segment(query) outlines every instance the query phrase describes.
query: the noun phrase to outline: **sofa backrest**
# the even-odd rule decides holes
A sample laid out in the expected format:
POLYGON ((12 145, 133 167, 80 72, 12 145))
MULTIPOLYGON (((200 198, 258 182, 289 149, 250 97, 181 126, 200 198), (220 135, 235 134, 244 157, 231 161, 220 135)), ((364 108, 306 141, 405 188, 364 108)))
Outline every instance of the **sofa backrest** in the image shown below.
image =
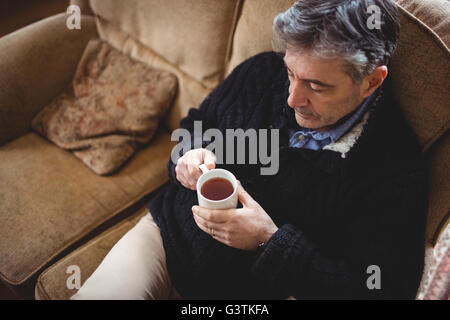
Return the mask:
POLYGON ((391 68, 391 72, 396 99, 400 104, 407 119, 417 135, 425 154, 428 168, 430 193, 426 240, 430 245, 434 245, 440 233, 449 221, 450 199, 448 192, 450 188, 450 135, 449 131, 450 123, 450 39, 441 36, 450 34, 450 7, 447 0, 397 0, 401 21, 401 31, 399 43, 391 68))
POLYGON ((215 87, 221 79, 225 62, 229 51, 231 39, 240 1, 182 0, 152 0, 148 1, 136 0, 96 0, 91 2, 92 9, 99 17, 112 23, 145 46, 152 49, 156 53, 189 74, 198 81, 211 88, 215 87))
POLYGON ((274 1, 266 0, 246 0, 242 2, 242 9, 235 30, 231 52, 231 55, 226 66, 226 76, 240 63, 250 57, 260 52, 272 50, 272 22, 277 14, 286 10, 296 2, 296 0, 278 0, 274 1))
MULTIPOLYGON (((179 92, 167 120, 168 127, 172 130, 178 127, 180 119, 186 115, 189 108, 198 106, 205 96, 227 76, 240 62, 259 52, 271 50, 272 22, 276 14, 289 8, 296 0, 126 0, 89 0, 90 8, 96 16, 97 27, 101 37, 123 52, 152 66, 173 72, 179 79, 179 92)), ((396 97, 401 106, 408 121, 415 131, 427 158, 430 175, 430 204, 427 233, 427 240, 433 244, 448 215, 450 204, 450 198, 447 193, 450 188, 450 140, 448 131, 450 124, 450 67, 449 37, 450 33, 450 9, 447 0, 397 0, 402 25, 399 45, 389 69, 396 97)))

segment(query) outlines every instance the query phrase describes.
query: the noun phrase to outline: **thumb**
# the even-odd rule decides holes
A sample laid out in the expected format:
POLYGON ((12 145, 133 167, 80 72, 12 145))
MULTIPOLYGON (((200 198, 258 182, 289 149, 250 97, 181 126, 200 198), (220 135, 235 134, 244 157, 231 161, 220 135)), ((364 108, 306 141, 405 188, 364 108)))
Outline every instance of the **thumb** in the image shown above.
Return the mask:
POLYGON ((238 198, 241 203, 246 207, 250 206, 256 203, 256 202, 250 195, 242 186, 239 180, 238 183, 238 198))
POLYGON ((206 150, 204 156, 204 163, 208 168, 209 169, 214 169, 216 165, 216 157, 214 153, 208 150, 206 150))

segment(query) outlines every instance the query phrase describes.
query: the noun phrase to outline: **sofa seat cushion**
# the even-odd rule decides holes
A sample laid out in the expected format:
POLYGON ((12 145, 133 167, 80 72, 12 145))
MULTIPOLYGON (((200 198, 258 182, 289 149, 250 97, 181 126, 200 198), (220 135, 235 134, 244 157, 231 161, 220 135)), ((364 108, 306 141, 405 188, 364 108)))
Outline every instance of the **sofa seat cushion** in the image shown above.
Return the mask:
POLYGON ((82 286, 100 264, 103 259, 119 239, 129 230, 148 212, 148 208, 144 207, 134 214, 104 232, 81 247, 71 253, 44 271, 38 278, 35 289, 35 295, 36 299, 45 300, 67 300, 78 290, 67 286, 67 280, 71 274, 67 272, 69 266, 75 266, 79 268, 80 274, 80 283, 82 286))
POLYGON ((12 285, 20 285, 42 268, 67 247, 79 240, 93 230, 165 183, 168 179, 166 165, 173 145, 170 140, 170 134, 160 131, 155 138, 132 158, 119 173, 111 176, 99 176, 94 173, 69 152, 62 149, 34 133, 29 133, 0 148, 0 215, 2 219, 0 230, 2 237, 0 244, 0 278, 12 285))
MULTIPOLYGON (((136 225, 141 218, 149 212, 147 207, 144 206, 131 216, 107 230, 65 257, 44 271, 38 278, 35 288, 35 298, 39 300, 66 300, 76 293, 77 288, 73 288, 74 281, 69 277, 75 274, 73 270, 78 267, 80 278, 80 287, 89 278, 112 248, 130 229, 136 225), (71 286, 67 285, 68 279, 71 286)), ((177 299, 181 298, 176 290, 172 289, 169 299, 177 299)))

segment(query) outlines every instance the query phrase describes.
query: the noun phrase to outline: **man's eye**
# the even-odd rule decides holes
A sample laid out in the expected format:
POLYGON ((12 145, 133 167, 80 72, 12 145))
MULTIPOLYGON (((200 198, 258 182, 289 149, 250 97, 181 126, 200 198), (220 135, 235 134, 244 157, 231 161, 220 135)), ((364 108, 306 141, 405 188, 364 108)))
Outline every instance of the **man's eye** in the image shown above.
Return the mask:
POLYGON ((294 77, 292 73, 288 72, 288 76, 289 78, 293 78, 294 77))
POLYGON ((324 91, 325 90, 323 90, 316 86, 312 84, 310 84, 310 89, 315 92, 320 93, 324 91))

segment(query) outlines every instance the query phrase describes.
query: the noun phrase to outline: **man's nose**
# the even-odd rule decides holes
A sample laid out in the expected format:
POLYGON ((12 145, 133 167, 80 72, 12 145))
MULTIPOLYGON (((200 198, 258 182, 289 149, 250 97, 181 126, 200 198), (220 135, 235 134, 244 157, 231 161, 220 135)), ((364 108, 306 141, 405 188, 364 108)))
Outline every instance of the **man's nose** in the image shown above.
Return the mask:
POLYGON ((293 108, 296 107, 304 107, 308 105, 308 99, 306 91, 306 89, 299 81, 295 81, 295 83, 291 83, 289 93, 288 101, 287 101, 289 106, 293 108))

